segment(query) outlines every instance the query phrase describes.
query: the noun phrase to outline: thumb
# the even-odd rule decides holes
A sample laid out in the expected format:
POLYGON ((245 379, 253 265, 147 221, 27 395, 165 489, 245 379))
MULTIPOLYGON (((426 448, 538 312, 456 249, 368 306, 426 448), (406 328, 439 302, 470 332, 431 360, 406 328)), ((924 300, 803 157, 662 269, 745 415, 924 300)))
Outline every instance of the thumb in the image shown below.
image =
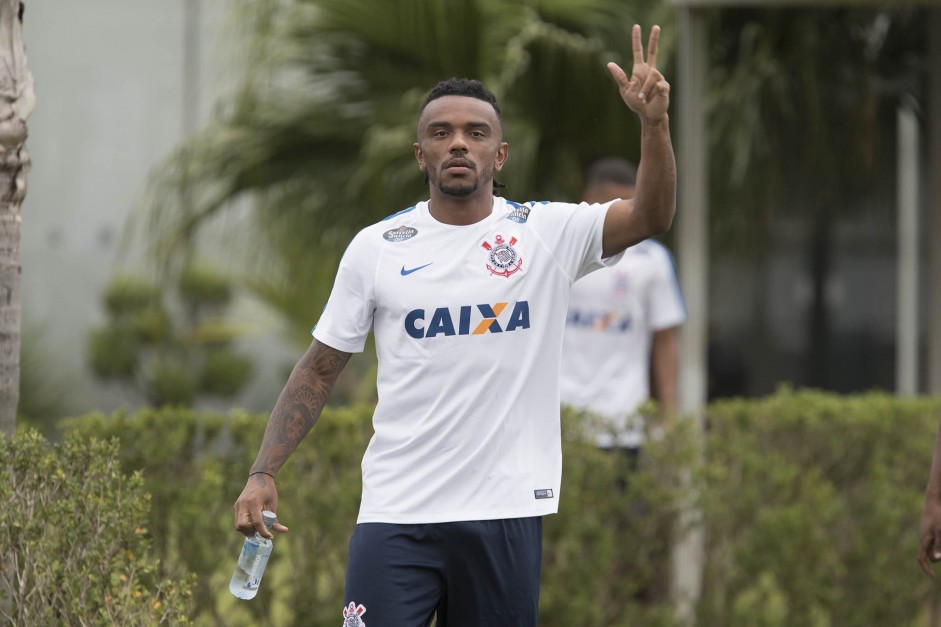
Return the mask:
POLYGON ((612 77, 616 82, 620 89, 629 89, 631 85, 629 78, 622 68, 617 63, 609 62, 606 66, 612 77))

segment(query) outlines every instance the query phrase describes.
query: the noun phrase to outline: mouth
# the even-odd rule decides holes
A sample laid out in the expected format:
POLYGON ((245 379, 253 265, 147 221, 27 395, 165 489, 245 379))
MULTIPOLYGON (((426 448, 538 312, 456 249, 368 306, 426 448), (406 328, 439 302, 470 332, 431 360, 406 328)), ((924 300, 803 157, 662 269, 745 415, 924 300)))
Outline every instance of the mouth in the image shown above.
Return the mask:
POLYGON ((456 158, 446 162, 443 169, 453 172, 464 172, 472 170, 474 166, 470 161, 462 158, 456 158))

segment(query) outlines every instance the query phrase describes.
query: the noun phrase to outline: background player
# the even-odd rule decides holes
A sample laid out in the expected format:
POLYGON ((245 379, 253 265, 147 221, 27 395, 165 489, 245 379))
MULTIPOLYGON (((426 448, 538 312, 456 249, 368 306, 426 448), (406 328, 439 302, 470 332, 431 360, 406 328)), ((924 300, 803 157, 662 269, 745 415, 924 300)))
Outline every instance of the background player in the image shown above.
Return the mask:
MULTIPOLYGON (((563 402, 579 409, 592 411, 605 419, 605 428, 596 434, 598 446, 637 449, 643 441, 643 426, 635 411, 651 397, 658 402, 662 416, 669 417, 676 411, 679 367, 678 331, 686 315, 672 256, 663 244, 651 239, 628 248, 616 264, 580 279, 572 288, 563 346, 561 373, 561 397, 563 402)), ((596 162, 588 169, 583 202, 602 203, 635 196, 636 167, 621 157, 607 157, 596 162)))

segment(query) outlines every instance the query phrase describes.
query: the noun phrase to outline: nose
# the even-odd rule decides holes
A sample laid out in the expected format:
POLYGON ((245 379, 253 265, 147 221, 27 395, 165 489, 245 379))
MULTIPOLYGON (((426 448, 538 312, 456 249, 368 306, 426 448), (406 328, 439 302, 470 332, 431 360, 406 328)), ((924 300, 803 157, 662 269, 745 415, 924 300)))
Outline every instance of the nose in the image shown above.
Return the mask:
POLYGON ((468 149, 468 144, 464 133, 460 132, 454 132, 451 137, 451 142, 448 151, 453 152, 459 151, 467 153, 468 149))

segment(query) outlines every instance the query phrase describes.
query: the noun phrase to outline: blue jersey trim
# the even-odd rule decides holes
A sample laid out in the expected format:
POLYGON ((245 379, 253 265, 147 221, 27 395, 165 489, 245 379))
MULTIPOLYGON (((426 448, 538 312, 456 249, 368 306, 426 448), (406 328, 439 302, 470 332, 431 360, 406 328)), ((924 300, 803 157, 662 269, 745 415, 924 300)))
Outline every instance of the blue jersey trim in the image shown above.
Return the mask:
POLYGON ((414 205, 410 207, 402 210, 386 217, 380 221, 386 221, 396 217, 397 216, 407 213, 415 209, 417 205, 414 205))

